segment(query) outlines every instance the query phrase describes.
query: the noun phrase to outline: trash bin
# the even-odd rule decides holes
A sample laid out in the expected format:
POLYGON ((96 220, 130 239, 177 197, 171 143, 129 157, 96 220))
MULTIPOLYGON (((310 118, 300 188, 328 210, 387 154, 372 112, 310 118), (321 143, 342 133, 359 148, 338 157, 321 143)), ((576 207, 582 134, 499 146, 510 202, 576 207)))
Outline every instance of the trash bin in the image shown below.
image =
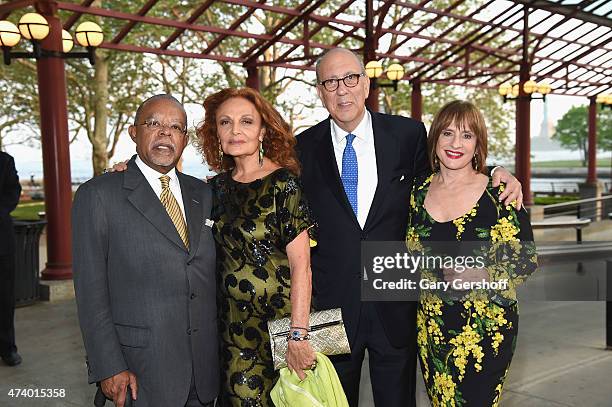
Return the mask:
POLYGON ((45 221, 22 221, 14 220, 14 227, 16 244, 15 249, 15 292, 16 306, 22 306, 31 304, 39 300, 39 240, 43 229, 47 222, 45 221))

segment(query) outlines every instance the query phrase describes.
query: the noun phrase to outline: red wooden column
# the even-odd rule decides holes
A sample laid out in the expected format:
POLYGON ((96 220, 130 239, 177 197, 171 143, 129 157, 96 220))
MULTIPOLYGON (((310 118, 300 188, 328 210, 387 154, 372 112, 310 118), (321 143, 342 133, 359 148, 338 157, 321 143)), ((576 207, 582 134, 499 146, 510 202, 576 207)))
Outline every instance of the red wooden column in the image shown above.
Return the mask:
MULTIPOLYGON (((71 212, 72 198, 66 89, 64 62, 62 58, 48 57, 37 60, 38 89, 39 93, 41 138, 43 157, 45 200, 47 224, 47 266, 42 272, 42 278, 46 280, 72 279, 71 233, 71 212)), ((36 4, 37 11, 45 17, 50 27, 50 34, 41 44, 42 48, 62 52, 62 43, 61 39, 62 25, 56 14, 56 3, 51 1, 41 1, 36 4)))
MULTIPOLYGON (((378 112, 379 110, 379 95, 380 89, 377 87, 371 86, 368 98, 366 100, 366 107, 370 110, 374 112, 378 112)), ((371 80, 372 84, 375 79, 371 80)))
POLYGON ((530 79, 530 72, 528 42, 529 29, 528 26, 528 18, 529 10, 526 6, 524 10, 523 47, 522 61, 520 67, 519 94, 516 100, 516 133, 515 170, 517 179, 521 182, 523 191, 523 203, 526 205, 532 205, 533 203, 530 184, 531 180, 530 151, 530 96, 523 91, 524 83, 530 79))
MULTIPOLYGON (((373 0, 366 0, 366 15, 365 26, 366 32, 364 44, 364 65, 368 62, 376 59, 376 36, 375 38, 373 19, 374 17, 373 0)), ((368 109, 374 112, 379 112, 379 88, 375 86, 376 79, 370 79, 370 86, 369 95, 365 103, 368 109)))
POLYGON ((412 82, 411 101, 411 117, 416 120, 422 121, 422 101, 421 84, 419 79, 415 78, 412 82))
POLYGON ((591 96, 588 111, 588 173, 586 183, 589 184, 594 184, 597 182, 596 163, 596 158, 597 142, 596 138, 597 132, 596 128, 597 114, 597 105, 595 96, 591 96))
POLYGON ((521 89, 519 95, 516 101, 516 131, 515 170, 517 179, 521 182, 524 196, 523 199, 525 205, 532 205, 532 201, 530 184, 531 178, 530 153, 530 101, 528 95, 525 94, 522 88, 526 80, 521 79, 519 85, 521 89))
POLYGON ((258 91, 260 90, 259 75, 258 68, 256 67, 247 67, 247 71, 246 86, 256 90, 258 91))

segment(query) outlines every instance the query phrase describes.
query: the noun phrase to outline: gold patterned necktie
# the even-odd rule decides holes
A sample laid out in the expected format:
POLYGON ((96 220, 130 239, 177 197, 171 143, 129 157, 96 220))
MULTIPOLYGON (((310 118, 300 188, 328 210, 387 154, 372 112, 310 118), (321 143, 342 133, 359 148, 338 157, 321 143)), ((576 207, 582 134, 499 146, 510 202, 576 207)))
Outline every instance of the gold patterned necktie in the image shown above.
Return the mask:
POLYGON ((170 177, 166 175, 159 177, 162 187, 162 191, 160 197, 161 202, 165 208, 173 223, 181 239, 184 243, 187 249, 189 250, 189 243, 186 223, 179 205, 176 199, 170 190, 169 183, 170 177))

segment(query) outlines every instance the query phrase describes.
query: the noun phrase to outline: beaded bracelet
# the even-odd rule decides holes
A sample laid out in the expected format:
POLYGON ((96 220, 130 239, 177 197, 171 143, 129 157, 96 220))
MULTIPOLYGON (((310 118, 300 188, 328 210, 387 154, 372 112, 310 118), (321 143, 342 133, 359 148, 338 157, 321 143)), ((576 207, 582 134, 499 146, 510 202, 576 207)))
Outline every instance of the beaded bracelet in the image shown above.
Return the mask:
POLYGON ((287 337, 287 341, 293 340, 294 341, 305 341, 310 339, 310 337, 308 334, 304 336, 296 336, 288 335, 287 337))
POLYGON ((304 330, 308 332, 310 332, 310 329, 308 328, 296 326, 291 326, 290 329, 299 329, 304 330))

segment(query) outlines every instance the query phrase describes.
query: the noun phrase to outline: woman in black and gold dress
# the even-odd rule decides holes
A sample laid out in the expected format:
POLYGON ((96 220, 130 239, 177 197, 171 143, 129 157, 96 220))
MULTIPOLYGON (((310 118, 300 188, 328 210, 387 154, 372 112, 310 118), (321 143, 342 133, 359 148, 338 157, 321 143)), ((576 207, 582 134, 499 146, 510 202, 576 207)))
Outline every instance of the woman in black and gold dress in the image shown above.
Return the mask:
MULTIPOLYGON (((222 406, 250 407, 273 406, 269 394, 278 376, 273 367, 267 324, 269 320, 291 316, 292 336, 303 337, 307 335, 311 295, 310 247, 314 242, 314 224, 298 178, 299 168, 294 146, 295 142, 288 125, 274 108, 258 93, 250 88, 223 90, 208 97, 204 102, 205 120, 198 130, 198 136, 208 164, 220 174, 211 180, 215 195, 213 214, 213 233, 217 244, 219 309, 221 351, 222 389, 219 398, 222 406)), ((305 369, 311 368, 316 358, 308 340, 290 340, 287 356, 288 366, 303 378, 305 369)))
POLYGON ((498 200, 504 184, 495 189, 486 173, 487 133, 483 117, 475 106, 466 102, 456 101, 448 104, 437 114, 432 124, 428 140, 428 154, 434 173, 429 177, 416 180, 411 198, 412 210, 406 238, 409 247, 424 247, 429 242, 463 242, 486 241, 504 251, 504 260, 491 267, 467 269, 461 273, 448 269, 441 271, 424 270, 423 277, 439 281, 461 280, 465 282, 509 280, 507 289, 483 297, 472 291, 466 292, 461 301, 453 301, 437 292, 422 290, 417 315, 417 340, 422 371, 428 394, 433 406, 480 407, 497 406, 514 351, 518 332, 518 310, 514 287, 537 267, 533 237, 526 210, 516 210, 513 205, 506 206, 498 200))

